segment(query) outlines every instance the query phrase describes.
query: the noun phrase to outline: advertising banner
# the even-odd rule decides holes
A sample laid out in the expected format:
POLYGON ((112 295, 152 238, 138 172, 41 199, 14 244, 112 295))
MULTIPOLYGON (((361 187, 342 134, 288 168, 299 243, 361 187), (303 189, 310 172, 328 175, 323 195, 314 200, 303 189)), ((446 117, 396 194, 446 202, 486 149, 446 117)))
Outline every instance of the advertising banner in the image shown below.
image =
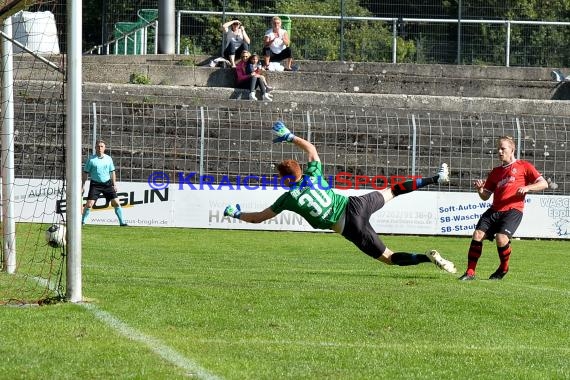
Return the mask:
MULTIPOLYGON (((284 212, 272 219, 260 224, 251 224, 223 216, 225 206, 239 203, 243 211, 260 211, 271 205, 285 190, 280 188, 256 189, 246 189, 212 188, 194 189, 176 184, 171 184, 163 188, 151 188, 148 183, 118 182, 118 197, 123 209, 125 221, 132 226, 181 227, 229 229, 315 231, 302 217, 290 212, 284 212)), ((482 201, 475 192, 439 192, 422 190, 395 198, 371 217, 371 223, 377 232, 391 234, 470 236, 481 214, 491 206, 491 201, 482 201)), ((524 218, 514 237, 570 239, 570 196, 527 194, 524 218)), ((65 196, 58 181, 18 179, 15 188, 15 210, 19 222, 45 222, 45 216, 65 211, 66 205, 65 196)), ((93 209, 88 223, 110 225, 118 223, 112 207, 103 198, 98 200, 93 209)), ((337 190, 344 195, 360 195, 372 190, 337 190)))

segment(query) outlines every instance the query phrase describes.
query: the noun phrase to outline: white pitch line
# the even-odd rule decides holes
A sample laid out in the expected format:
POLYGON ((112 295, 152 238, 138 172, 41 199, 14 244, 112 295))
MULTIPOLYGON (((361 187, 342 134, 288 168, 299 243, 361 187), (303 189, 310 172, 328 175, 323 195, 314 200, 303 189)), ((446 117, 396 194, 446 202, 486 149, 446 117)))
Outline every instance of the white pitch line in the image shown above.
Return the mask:
MULTIPOLYGON (((208 380, 220 380, 222 379, 210 373, 196 363, 185 357, 175 350, 156 339, 148 336, 136 330, 107 312, 100 310, 97 306, 87 303, 76 303, 90 311, 99 319, 111 327, 124 336, 130 339, 144 344, 148 347, 155 353, 172 364, 188 372, 187 375, 192 377, 196 376, 201 379, 208 380)), ((33 277, 34 280, 40 284, 47 287, 52 290, 56 289, 55 285, 48 280, 40 277, 33 277)))
POLYGON ((95 305, 87 303, 77 303, 90 311, 99 319, 124 336, 132 340, 137 341, 145 345, 149 348, 156 354, 172 364, 188 372, 188 376, 197 377, 206 380, 218 380, 220 378, 212 374, 191 360, 185 357, 177 351, 154 338, 146 335, 136 330, 107 312, 100 309, 95 305))

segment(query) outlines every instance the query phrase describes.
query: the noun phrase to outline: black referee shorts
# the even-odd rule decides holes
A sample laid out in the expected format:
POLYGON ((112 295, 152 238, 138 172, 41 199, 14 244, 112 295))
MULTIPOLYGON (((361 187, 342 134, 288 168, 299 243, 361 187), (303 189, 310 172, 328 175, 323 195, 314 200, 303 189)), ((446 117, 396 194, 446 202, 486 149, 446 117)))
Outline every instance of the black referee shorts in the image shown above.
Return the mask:
POLYGON ((103 183, 91 180, 88 194, 87 199, 95 201, 101 197, 104 196, 107 201, 111 201, 113 199, 117 198, 117 195, 115 191, 111 180, 103 183))

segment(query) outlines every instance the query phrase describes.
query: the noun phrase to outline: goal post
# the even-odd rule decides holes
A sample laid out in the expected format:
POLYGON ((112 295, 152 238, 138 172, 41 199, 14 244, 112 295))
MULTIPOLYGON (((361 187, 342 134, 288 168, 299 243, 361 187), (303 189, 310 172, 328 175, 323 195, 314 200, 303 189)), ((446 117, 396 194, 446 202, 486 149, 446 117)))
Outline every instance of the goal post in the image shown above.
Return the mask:
POLYGON ((72 302, 82 301, 81 256, 81 221, 82 195, 81 170, 82 100, 82 0, 67 0, 68 10, 68 45, 67 64, 68 72, 66 110, 67 114, 66 142, 67 146, 66 164, 67 182, 67 209, 68 237, 67 276, 66 298, 72 302))
MULTIPOLYGON (((3 38, 1 47, 2 55, 2 87, 0 115, 2 115, 2 132, 1 140, 2 154, 0 160, 3 166, 2 175, 2 185, 1 189, 2 193, 2 253, 3 251, 2 269, 9 274, 13 274, 16 269, 16 250, 15 241, 16 227, 14 215, 14 195, 12 190, 14 185, 14 108, 13 85, 13 63, 12 59, 13 53, 12 44, 7 39, 3 38)), ((2 28, 3 35, 12 36, 12 29, 11 18, 7 18, 4 22, 2 28)))
POLYGON ((81 137, 82 121, 81 70, 82 2, 73 0, 0 1, 0 37, 2 81, 0 110, 2 183, 1 189, 2 211, 2 256, 0 276, 0 304, 15 303, 44 303, 56 300, 82 302, 81 263, 81 137), (65 224, 67 233, 66 245, 54 248, 46 243, 46 230, 54 223, 65 224), (64 37, 64 56, 60 54, 59 35, 64 37), (63 201, 66 205, 64 212, 60 206, 63 201))

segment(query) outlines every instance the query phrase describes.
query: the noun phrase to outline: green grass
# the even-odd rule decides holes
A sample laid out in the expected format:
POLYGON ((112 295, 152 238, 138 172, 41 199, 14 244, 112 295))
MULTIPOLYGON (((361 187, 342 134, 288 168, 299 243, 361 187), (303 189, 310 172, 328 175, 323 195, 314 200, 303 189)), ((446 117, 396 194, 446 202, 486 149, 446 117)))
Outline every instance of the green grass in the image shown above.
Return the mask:
MULTIPOLYGON (((514 241, 510 272, 503 281, 487 281, 486 277, 496 269, 498 259, 494 243, 486 242, 478 269, 479 281, 464 283, 428 264, 411 267, 386 266, 369 258, 337 234, 142 228, 120 228, 113 226, 85 226, 83 242, 83 295, 95 309, 69 303, 38 307, 1 307, 2 332, 0 336, 0 378, 42 379, 89 378, 177 379, 190 376, 195 372, 161 356, 152 346, 158 342, 209 373, 224 379, 455 379, 565 379, 570 378, 570 286, 568 282, 569 241, 514 241), (101 312, 119 321, 132 333, 120 334, 116 325, 101 318, 101 312), (148 344, 132 336, 134 330, 156 343, 148 344)), ((434 247, 464 270, 469 238, 387 236, 384 240, 391 249, 421 251, 434 247)))

